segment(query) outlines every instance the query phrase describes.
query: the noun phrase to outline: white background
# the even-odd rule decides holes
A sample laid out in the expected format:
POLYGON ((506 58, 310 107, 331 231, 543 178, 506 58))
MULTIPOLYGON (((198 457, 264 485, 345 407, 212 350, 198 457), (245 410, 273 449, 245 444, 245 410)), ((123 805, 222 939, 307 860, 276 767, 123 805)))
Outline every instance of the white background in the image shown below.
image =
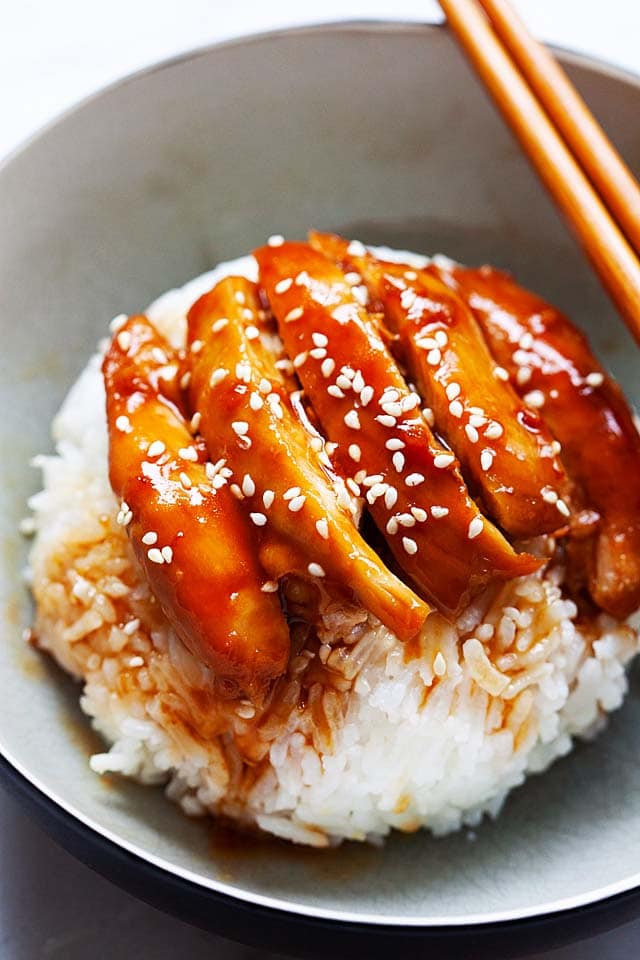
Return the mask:
MULTIPOLYGON (((116 78, 161 59, 222 38, 293 23, 356 18, 439 19, 436 0, 329 0, 293 3, 282 0, 258 3, 253 0, 114 0, 95 2, 89 0, 0 0, 0 158, 58 113, 116 78)), ((4 794, 0 793, 0 960, 103 960, 153 957, 158 960, 258 959, 254 952, 227 945, 154 911, 97 877, 47 840, 4 794)), ((517 5, 534 32, 543 39, 605 59, 640 73, 640 0, 517 0, 517 5)), ((549 960, 627 960, 640 955, 640 922, 595 940, 548 954, 549 960)))

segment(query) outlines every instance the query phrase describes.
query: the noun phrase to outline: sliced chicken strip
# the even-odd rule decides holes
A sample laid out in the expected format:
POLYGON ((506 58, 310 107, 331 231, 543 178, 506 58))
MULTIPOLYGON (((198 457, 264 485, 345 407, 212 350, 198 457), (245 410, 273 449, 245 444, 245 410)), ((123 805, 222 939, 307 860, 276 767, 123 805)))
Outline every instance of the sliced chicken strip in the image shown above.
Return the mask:
POLYGON ((507 533, 518 538, 531 538, 566 527, 565 501, 568 482, 563 468, 553 451, 552 436, 537 413, 524 405, 493 360, 469 306, 438 278, 404 264, 381 261, 355 245, 355 253, 347 240, 333 235, 311 233, 310 244, 351 272, 358 272, 369 292, 381 305, 388 325, 398 339, 395 345, 408 372, 434 414, 436 429, 455 451, 467 476, 473 479, 487 511, 507 533))
POLYGON ((338 587, 340 596, 355 594, 360 602, 403 640, 414 637, 430 611, 426 604, 387 568, 359 534, 350 511, 352 497, 332 467, 321 438, 305 420, 304 411, 296 394, 290 395, 287 364, 273 354, 273 337, 262 327, 257 287, 243 277, 228 277, 194 304, 188 315, 191 366, 190 397, 193 408, 200 414, 200 427, 211 454, 224 459, 233 472, 232 489, 253 524, 261 562, 276 586, 278 579, 290 573, 305 577, 332 593, 338 587))
POLYGON ((126 524, 131 543, 153 591, 175 631, 192 652, 212 666, 222 691, 230 696, 242 693, 260 702, 271 682, 284 672, 289 658, 289 632, 277 597, 261 591, 266 579, 258 564, 248 526, 222 474, 214 477, 202 442, 195 441, 180 409, 176 355, 144 316, 131 317, 114 338, 103 361, 109 432, 109 465, 111 486, 122 501, 118 520, 126 524))
POLYGON ((581 486, 587 503, 602 519, 592 545, 589 569, 589 590, 596 604, 616 617, 625 617, 640 606, 640 438, 622 391, 596 360, 584 335, 558 310, 512 281, 508 275, 488 267, 472 270, 454 266, 437 268, 440 275, 466 299, 477 317, 497 362, 503 365, 526 402, 535 404, 562 447, 562 457, 572 479, 581 486))
POLYGON ((265 246, 256 252, 260 278, 277 319, 281 336, 318 418, 330 440, 337 443, 335 456, 342 473, 351 475, 365 493, 374 522, 383 533, 397 561, 422 594, 452 617, 478 589, 495 577, 508 578, 528 573, 540 566, 532 556, 517 554, 494 526, 482 516, 466 490, 453 453, 437 442, 420 412, 420 397, 409 390, 366 310, 360 305, 342 271, 330 260, 304 243, 286 243, 277 247, 265 246))

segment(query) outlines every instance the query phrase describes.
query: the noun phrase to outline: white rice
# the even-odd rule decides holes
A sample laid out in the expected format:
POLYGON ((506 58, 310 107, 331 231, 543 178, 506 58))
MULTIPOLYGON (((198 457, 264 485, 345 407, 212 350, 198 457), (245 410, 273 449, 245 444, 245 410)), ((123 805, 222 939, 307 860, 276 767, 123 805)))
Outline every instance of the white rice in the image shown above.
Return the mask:
MULTIPOLYGON (((90 758, 95 773, 114 772, 149 783, 166 783, 166 792, 188 815, 223 814, 296 842, 324 846, 342 839, 377 840, 394 828, 408 832, 425 826, 438 834, 478 824, 485 813, 496 817, 509 791, 571 749, 575 736, 591 736, 602 728, 606 713, 620 706, 627 688, 625 667, 638 650, 637 631, 604 615, 580 630, 574 622, 576 607, 561 592, 562 569, 523 578, 477 600, 454 627, 432 613, 422 633, 422 657, 405 662, 402 646, 391 633, 363 611, 336 611, 326 616, 320 656, 334 666, 332 687, 312 686, 303 709, 295 708, 308 658, 303 654, 292 663, 283 690, 289 706, 254 730, 251 704, 226 708, 215 703, 211 673, 183 648, 152 599, 135 563, 124 532, 114 521, 118 508, 107 478, 107 440, 100 356, 95 355, 71 390, 53 424, 57 455, 36 458, 43 472, 44 490, 32 499, 36 536, 31 555, 30 576, 38 607, 35 631, 40 646, 83 682, 81 705, 109 749, 90 758), (255 755, 250 765, 242 758, 248 737, 255 755), (347 649, 333 654, 347 633, 347 649)), ((176 347, 184 341, 186 310, 226 272, 256 276, 255 262, 249 257, 222 266, 157 300, 147 314, 176 347)))

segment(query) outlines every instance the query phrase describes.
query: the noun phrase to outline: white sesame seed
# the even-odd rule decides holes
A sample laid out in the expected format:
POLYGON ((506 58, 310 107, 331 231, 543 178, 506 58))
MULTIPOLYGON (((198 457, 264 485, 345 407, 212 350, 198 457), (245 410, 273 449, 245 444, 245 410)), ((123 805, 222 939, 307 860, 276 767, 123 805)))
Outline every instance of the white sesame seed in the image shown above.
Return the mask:
POLYGON ((419 473, 411 473, 406 477, 405 482, 406 486, 410 487, 414 487, 420 485, 425 481, 425 477, 419 473))
POLYGON ((165 560, 161 551, 158 548, 154 547, 148 550, 147 555, 148 559, 152 562, 159 565, 163 564, 165 560))
POLYGON ((247 434, 249 429, 249 424, 245 421, 234 421, 230 424, 232 429, 237 436, 242 436, 247 434))
POLYGON ((263 492, 262 498, 263 504, 265 509, 269 509, 272 505, 275 498, 275 494, 273 490, 268 489, 263 492))
POLYGON ((360 462, 361 456, 361 451, 360 447, 356 444, 351 444, 348 448, 348 453, 352 460, 356 462, 360 462))
POLYGON ((213 333, 217 333, 221 331, 229 324, 229 320, 225 317, 221 317, 214 321, 211 328, 213 333))
POLYGON ((288 501, 300 495, 301 491, 301 488, 297 486, 287 489, 283 495, 283 500, 288 501))
POLYGON ((265 378, 261 378, 258 389, 264 395, 271 393, 272 387, 271 382, 265 378))
POLYGON ((524 396, 524 402, 528 405, 534 408, 541 408, 545 402, 545 397, 541 390, 533 390, 524 396))
POLYGON ((274 234, 269 237, 267 241, 268 246, 272 247, 276 247, 280 246, 284 244, 284 237, 279 234, 274 234))
POLYGON ((235 371, 236 377, 242 382, 249 383, 251 379, 251 366, 247 360, 241 360, 236 364, 235 371))
POLYGON ((315 526, 318 533, 323 539, 328 540, 329 536, 328 522, 326 518, 322 518, 316 521, 315 526))
POLYGON ((300 495, 295 497, 288 502, 288 507, 291 512, 299 512, 303 507, 306 500, 306 495, 300 495))
POLYGON ((385 442, 385 448, 391 451, 396 451, 401 450, 405 448, 405 443, 399 438, 391 438, 385 442))
POLYGON ((402 543, 403 547, 406 553, 410 555, 415 555, 418 550, 418 546, 415 540, 407 537, 402 537, 402 543))
POLYGON ((307 571, 308 569, 309 574, 315 577, 321 578, 325 576, 325 572, 322 566, 319 563, 313 562, 308 564, 307 571))
POLYGON ((434 458, 434 466, 438 469, 445 469, 451 465, 455 461, 455 456, 451 453, 446 453, 438 453, 434 458))
POLYGON ((559 498, 556 491, 549 487, 545 487, 541 489, 541 495, 543 500, 548 503, 553 504, 557 504, 559 498))
POLYGON ((481 469, 484 471, 488 471, 491 468, 495 454, 495 452, 488 448, 484 448, 481 453, 480 460, 481 469))
POLYGON ((439 651, 436 655, 433 661, 433 671, 436 676, 441 677, 445 675, 447 667, 445 658, 444 658, 443 654, 439 651))
POLYGON ((335 368, 335 362, 332 358, 328 358, 322 361, 321 368, 320 367, 323 377, 328 378, 333 372, 335 368))
POLYGON ((396 488, 392 486, 388 486, 384 494, 385 507, 390 510, 394 507, 398 499, 398 493, 396 488))
POLYGON ((397 516, 397 520, 400 525, 404 527, 409 528, 415 526, 416 522, 416 518, 409 513, 402 513, 397 516))
POLYGON ((469 418, 469 424, 474 427, 477 428, 484 426, 487 422, 486 416, 480 414, 474 413, 469 418))
POLYGON ((186 371, 182 376, 180 380, 180 385, 181 389, 185 390, 188 386, 190 382, 191 378, 191 371, 186 371))
POLYGON ((431 427, 433 427, 435 422, 435 416, 433 411, 430 407, 426 407, 422 409, 422 415, 427 424, 431 427))
POLYGON ((525 366, 520 366, 516 373, 516 381, 518 385, 522 386, 529 382, 532 376, 532 368, 525 366))
POLYGON ((457 399, 450 402, 449 406, 449 410, 450 414, 456 418, 461 418, 463 414, 464 410, 462 403, 457 399))
POLYGON ((192 482, 189 476, 184 472, 180 472, 179 477, 180 481, 185 489, 191 489, 192 485, 192 482))
POLYGON ((410 509, 412 514, 416 521, 421 523, 426 521, 428 516, 426 510, 420 507, 412 506, 410 509))
POLYGON ((434 348, 428 352, 427 357, 427 364, 434 366, 438 366, 441 362, 441 353, 438 348, 434 348))
POLYGON ((388 520, 386 527, 387 534, 391 535, 395 535, 398 530, 398 523, 395 517, 393 517, 388 520))
POLYGON ((239 485, 235 483, 230 485, 230 491, 236 499, 240 500, 244 500, 244 495, 239 485))
POLYGON ((558 499, 556 503, 556 508, 563 516, 568 517, 570 516, 570 511, 567 505, 562 499, 558 499))
POLYGON ((142 536, 141 541, 144 545, 151 546, 157 543, 158 538, 158 534, 154 531, 148 531, 142 536))
POLYGON ((242 491, 245 496, 250 497, 255 494, 255 483, 252 478, 250 474, 245 474, 242 481, 242 491))
POLYGON ((360 486, 358 484, 353 478, 347 477, 345 482, 348 488, 355 497, 360 496, 361 494, 360 486))
POLYGON ((385 427, 392 428, 396 426, 397 421, 396 417, 385 414, 375 416, 375 420, 385 427))
POLYGON ((312 340, 315 346, 322 347, 326 347, 328 344, 328 338, 325 334, 318 332, 314 332, 312 335, 312 340))
POLYGON ((198 354, 202 350, 204 345, 202 340, 197 339, 192 342, 190 349, 192 354, 198 354))
POLYGON ((130 636, 136 632, 140 625, 140 618, 133 618, 126 623, 122 628, 124 635, 130 636))
POLYGON ((302 351, 295 356, 293 360, 293 365, 295 369, 299 369, 306 361, 308 357, 308 351, 302 351))
POLYGON ((352 409, 347 412, 343 419, 345 425, 351 429, 360 430, 361 426, 358 414, 356 410, 352 409))
POLYGON ((146 452, 147 457, 155 458, 160 456, 164 453, 166 448, 164 443, 160 440, 156 440, 151 443, 146 452))
POLYGON ((161 553, 165 563, 170 564, 173 559, 173 551, 170 545, 166 545, 161 548, 161 553))
POLYGON ((275 593, 278 589, 278 583, 275 581, 267 581, 261 586, 261 591, 267 593, 275 593))
POLYGON ((359 395, 365 386, 365 382, 362 374, 359 369, 355 374, 352 383, 353 390, 359 395))
POLYGON ((198 411, 196 411, 191 418, 190 423, 190 429, 193 433, 197 432, 200 425, 202 414, 198 411))
POLYGON ((161 348, 156 346, 151 349, 151 355, 154 361, 159 364, 166 364, 168 360, 167 354, 161 348))
POLYGON ((456 382, 450 382, 446 387, 445 392, 448 400, 452 401, 456 399, 460 395, 461 391, 460 385, 456 382))
POLYGON ((347 253, 353 256, 361 257, 366 255, 366 248, 360 241, 356 240, 352 240, 349 244, 347 248, 347 253))
POLYGON ((347 391, 351 389, 351 379, 344 374, 345 373, 340 373, 336 379, 336 385, 341 389, 347 391))
POLYGON ((282 294, 286 292, 292 286, 293 280, 291 277, 280 280, 276 283, 274 289, 276 294, 282 294))
POLYGON ((325 358, 327 354, 327 351, 325 347, 315 347, 309 351, 309 354, 313 359, 317 359, 321 360, 325 358))
POLYGON ((471 443, 477 443, 479 439, 479 434, 477 429, 469 423, 465 425, 465 432, 468 439, 471 443))
POLYGON ((251 520, 253 524, 259 527, 266 525, 267 521, 266 515, 260 512, 251 512, 249 515, 251 520))
POLYGON ((178 453, 180 458, 188 461, 197 462, 198 458, 198 454, 196 448, 193 446, 187 446, 179 449, 178 453))
POLYGON ((235 301, 240 305, 244 305, 246 301, 246 297, 243 291, 237 290, 239 291, 235 291, 234 296, 235 301))
POLYGON ((248 325, 245 329, 245 334, 248 340, 252 341, 258 339, 260 335, 259 329, 254 325, 248 325))
POLYGON ((336 385, 334 384, 327 387, 327 393, 332 397, 340 399, 345 397, 345 393, 336 385))
POLYGON ((209 380, 209 386, 214 387, 221 382, 226 378, 229 372, 226 368, 216 368, 211 374, 209 380))
POLYGON ((519 366, 527 365, 529 361, 529 355, 527 352, 520 349, 518 349, 513 353, 512 358, 515 364, 519 366))
POLYGON ((253 393, 250 395, 249 402, 250 407, 254 412, 259 410, 264 406, 264 402, 262 398, 259 393, 253 393))
POLYGON ((311 278, 306 270, 303 270, 298 273, 295 279, 295 284, 298 286, 307 286, 311 278))
POLYGON ((437 505, 435 505, 430 508, 431 515, 436 519, 443 518, 449 514, 449 509, 445 507, 437 505))
POLYGON ((439 347, 444 348, 448 343, 448 337, 447 333, 443 330, 437 330, 434 335, 434 337, 439 347))
POLYGON ((287 323, 293 322, 299 319, 303 316, 303 307, 295 307, 286 314, 284 318, 284 322, 287 323))
POLYGON ((484 436, 490 439, 497 439, 502 436, 503 432, 503 428, 499 423, 495 421, 491 421, 488 425, 484 431, 484 436))
POLYGON ((371 385, 367 385, 362 388, 360 395, 360 401, 362 406, 366 407, 373 398, 374 396, 374 389, 371 385))
POLYGON ((392 461, 394 467, 397 473, 401 473, 404 467, 405 463, 405 457, 403 453, 398 451, 393 454, 392 461))
POLYGON ((120 431, 125 433, 129 433, 133 430, 129 418, 125 415, 121 415, 116 418, 115 423, 116 428, 120 431))
POLYGON ((598 387, 602 385, 604 381, 604 375, 600 372, 592 372, 585 377, 585 381, 589 386, 594 387, 598 387))
POLYGON ((481 534, 484 527, 484 523, 482 518, 476 515, 470 522, 468 528, 467 536, 470 540, 474 539, 481 534))
POLYGON ((553 440, 550 445, 551 449, 553 455, 557 455, 562 451, 562 447, 559 441, 553 440))
POLYGON ((132 336, 130 331, 123 330, 118 334, 116 338, 118 345, 123 351, 127 351, 131 345, 132 340, 132 336))
POLYGON ((352 294, 353 296, 361 306, 366 306, 368 302, 369 296, 366 286, 362 285, 352 286, 352 294))
POLYGON ((396 418, 401 416, 403 412, 402 405, 398 402, 391 401, 387 402, 383 399, 380 404, 383 411, 388 415, 396 418))
POLYGON ((127 323, 128 317, 126 314, 123 313, 116 316, 110 321, 109 328, 112 333, 115 333, 119 330, 127 323))
POLYGON ((431 337, 416 337, 415 343, 420 349, 427 350, 437 349, 437 343, 435 339, 431 337))
POLYGON ((382 482, 384 478, 382 474, 376 474, 374 475, 365 475, 361 481, 360 481, 364 486, 369 487, 373 486, 374 484, 382 482))
POLYGON ((368 491, 366 497, 367 501, 372 505, 377 499, 385 494, 387 489, 387 483, 379 482, 372 485, 368 491))
POLYGON ((400 298, 401 306, 406 310, 410 310, 413 305, 414 305, 417 298, 416 292, 412 289, 404 289, 401 294, 400 298))
POLYGON ((509 381, 509 376, 508 371, 504 367, 500 366, 496 366, 493 370, 493 374, 495 378, 505 382, 509 381))

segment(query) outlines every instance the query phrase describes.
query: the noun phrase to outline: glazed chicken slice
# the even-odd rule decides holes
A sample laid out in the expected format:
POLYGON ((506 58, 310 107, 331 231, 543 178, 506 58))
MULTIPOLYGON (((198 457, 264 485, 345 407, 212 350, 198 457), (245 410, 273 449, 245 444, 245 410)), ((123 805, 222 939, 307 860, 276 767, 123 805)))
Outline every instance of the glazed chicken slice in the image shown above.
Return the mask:
POLYGON ((456 452, 464 471, 479 491, 486 510, 506 532, 519 539, 555 532, 566 524, 566 474, 554 453, 553 438, 537 413, 523 404, 491 356, 478 325, 467 305, 438 278, 404 264, 382 261, 367 253, 362 247, 330 234, 310 233, 310 244, 362 279, 371 297, 380 303, 390 330, 397 336, 396 346, 408 373, 433 412, 437 430, 456 452))
POLYGON ((306 577, 332 595, 350 596, 352 590, 360 602, 403 640, 413 638, 422 625, 430 609, 414 592, 391 573, 359 534, 350 511, 351 499, 342 480, 334 472, 322 439, 307 419, 298 392, 290 393, 292 363, 274 353, 273 334, 266 328, 256 285, 241 277, 228 277, 196 302, 188 314, 191 375, 189 396, 211 455, 223 459, 233 475, 231 488, 253 525, 256 550, 276 589, 278 580, 290 574, 306 577))
POLYGON ((337 444, 334 456, 341 472, 364 491, 372 518, 385 537, 398 564, 415 583, 419 591, 449 616, 455 615, 475 591, 494 577, 505 579, 537 570, 540 562, 528 555, 518 555, 493 525, 482 516, 468 494, 452 452, 437 442, 420 411, 420 396, 410 391, 379 335, 373 321, 356 297, 343 272, 330 260, 304 243, 285 243, 278 247, 266 246, 255 252, 261 282, 277 320, 282 339, 321 425, 331 441, 337 444))
POLYGON ((131 317, 115 336, 104 358, 103 371, 106 389, 109 436, 109 466, 111 486, 122 501, 118 520, 125 523, 134 551, 165 614, 188 649, 212 666, 222 692, 232 696, 240 692, 259 702, 271 681, 283 674, 289 658, 289 633, 277 596, 263 592, 265 577, 258 564, 248 526, 223 474, 214 475, 201 442, 195 442, 181 411, 176 355, 144 316, 131 317))
POLYGON ((504 366, 525 401, 536 405, 562 448, 562 457, 572 479, 581 487, 586 504, 601 517, 594 536, 588 539, 588 589, 596 604, 616 617, 625 617, 640 606, 640 438, 630 410, 620 390, 596 360, 583 334, 559 311, 535 295, 519 287, 508 275, 488 267, 473 271, 452 265, 438 268, 441 276, 458 290, 473 309, 497 361, 504 366))

